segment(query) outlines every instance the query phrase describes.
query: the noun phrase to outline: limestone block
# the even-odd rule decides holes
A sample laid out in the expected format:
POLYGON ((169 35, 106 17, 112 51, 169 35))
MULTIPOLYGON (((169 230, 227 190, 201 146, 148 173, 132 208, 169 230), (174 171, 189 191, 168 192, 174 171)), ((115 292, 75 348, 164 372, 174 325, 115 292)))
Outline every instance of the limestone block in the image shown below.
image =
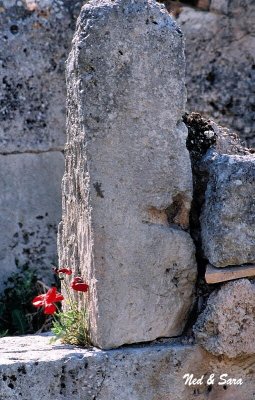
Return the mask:
POLYGON ((217 267, 223 267, 231 265, 237 265, 255 262, 255 234, 254 230, 255 216, 255 205, 254 201, 255 183, 255 159, 254 155, 246 155, 242 156, 234 155, 220 155, 210 150, 204 160, 209 172, 209 179, 205 195, 205 201, 200 219, 201 225, 202 244, 205 255, 211 264, 217 267))
POLYGON ((61 265, 69 265, 91 282, 91 301, 90 318, 92 338, 95 345, 105 348, 116 347, 122 344, 152 340, 158 337, 179 335, 183 330, 192 302, 196 270, 193 241, 187 231, 190 205, 192 197, 192 176, 189 156, 186 146, 187 129, 181 121, 185 103, 183 39, 179 29, 164 8, 153 1, 128 1, 120 0, 115 2, 107 1, 92 1, 82 9, 67 66, 68 103, 68 141, 66 147, 66 167, 63 182, 63 221, 59 230, 59 252, 61 265))
POLYGON ((0 400, 12 400, 22 398, 29 400, 79 400, 83 399, 90 400, 208 400, 253 400, 255 373, 254 369, 255 357, 248 357, 235 360, 213 356, 196 345, 183 345, 176 341, 144 346, 128 347, 116 350, 101 351, 96 349, 88 350, 61 344, 49 345, 49 337, 41 335, 34 336, 12 337, 0 339, 0 351, 1 355, 0 364, 0 400), (201 385, 186 385, 183 376, 190 373, 197 379, 203 377, 201 385), (242 379, 242 385, 227 384, 219 377, 224 374, 228 374, 222 379, 242 379), (213 386, 207 384, 207 380, 212 373, 215 379, 213 386))
POLYGON ((246 279, 242 279, 225 284, 219 291, 213 292, 210 296, 205 310, 199 317, 194 327, 195 335, 198 341, 206 350, 215 355, 225 355, 230 358, 255 354, 255 284, 246 279))
POLYGON ((0 24, 2 33, 0 51, 0 79, 1 83, 0 106, 0 153, 8 153, 28 151, 36 151, 52 149, 56 150, 63 149, 65 141, 65 110, 66 92, 64 70, 64 65, 70 46, 75 23, 75 17, 83 2, 82 0, 26 0, 20 1, 0 0, 0 24))
POLYGON ((64 157, 59 151, 39 154, 24 154, 0 156, 0 228, 0 271, 1 275, 0 286, 2 290, 4 281, 12 272, 16 272, 19 267, 27 266, 37 269, 39 277, 46 281, 50 279, 51 273, 51 263, 56 261, 56 235, 57 225, 61 217, 61 180, 64 168, 64 157))
POLYGON ((254 68, 255 40, 254 34, 255 6, 254 0, 211 0, 211 12, 195 10, 184 6, 176 19, 184 34, 186 42, 185 51, 187 63, 186 80, 188 91, 187 111, 196 111, 207 117, 213 118, 217 122, 237 132, 247 145, 255 146, 254 117, 254 80, 255 72, 254 68))

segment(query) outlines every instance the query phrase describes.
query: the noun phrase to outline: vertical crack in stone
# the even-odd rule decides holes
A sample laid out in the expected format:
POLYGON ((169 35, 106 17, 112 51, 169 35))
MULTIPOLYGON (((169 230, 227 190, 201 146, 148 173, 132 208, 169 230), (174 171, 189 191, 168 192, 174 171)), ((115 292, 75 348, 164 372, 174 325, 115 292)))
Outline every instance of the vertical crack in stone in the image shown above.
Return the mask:
POLYGON ((204 273, 204 270, 207 260, 205 260, 202 248, 201 234, 200 217, 202 207, 204 202, 206 189, 208 180, 208 172, 202 169, 200 163, 202 158, 206 153, 208 149, 215 145, 216 141, 216 135, 210 122, 197 113, 192 113, 190 114, 185 114, 183 118, 184 122, 188 128, 187 147, 190 153, 193 181, 193 197, 190 214, 190 227, 191 235, 196 246, 196 256, 198 264, 198 271, 203 277, 204 273))

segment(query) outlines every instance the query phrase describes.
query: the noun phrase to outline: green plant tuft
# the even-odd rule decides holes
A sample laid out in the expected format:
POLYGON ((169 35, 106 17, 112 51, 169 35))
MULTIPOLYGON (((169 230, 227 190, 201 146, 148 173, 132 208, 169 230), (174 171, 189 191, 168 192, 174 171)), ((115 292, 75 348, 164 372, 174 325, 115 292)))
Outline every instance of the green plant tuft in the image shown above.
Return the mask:
POLYGON ((53 323, 52 332, 56 335, 56 339, 60 339, 64 343, 81 346, 88 347, 90 344, 88 329, 88 322, 87 315, 85 310, 78 310, 77 304, 73 303, 72 309, 64 312, 60 312, 55 314, 53 323))

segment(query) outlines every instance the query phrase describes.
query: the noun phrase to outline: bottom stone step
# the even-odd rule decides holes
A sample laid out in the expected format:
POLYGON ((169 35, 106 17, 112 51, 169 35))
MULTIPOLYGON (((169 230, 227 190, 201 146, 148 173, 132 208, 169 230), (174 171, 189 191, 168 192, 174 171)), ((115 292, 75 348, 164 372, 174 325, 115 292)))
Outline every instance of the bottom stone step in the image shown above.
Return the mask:
POLYGON ((46 335, 32 335, 34 336, 9 337, 0 339, 0 400, 7 400, 23 399, 28 400, 164 400, 219 400, 251 400, 255 399, 255 357, 232 360, 212 356, 196 345, 188 345, 182 344, 176 340, 172 340, 157 344, 139 345, 126 347, 115 350, 103 351, 97 349, 89 350, 61 344, 49 344, 50 337, 46 335))

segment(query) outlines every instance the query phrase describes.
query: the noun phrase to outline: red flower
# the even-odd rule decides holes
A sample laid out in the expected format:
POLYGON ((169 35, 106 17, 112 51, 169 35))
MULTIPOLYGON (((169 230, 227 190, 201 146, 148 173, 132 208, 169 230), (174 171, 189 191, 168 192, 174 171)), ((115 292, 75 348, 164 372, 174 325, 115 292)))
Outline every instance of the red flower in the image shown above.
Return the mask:
POLYGON ((33 299, 32 304, 36 307, 43 307, 44 309, 44 314, 54 314, 57 308, 56 307, 53 303, 58 302, 63 300, 64 298, 62 294, 58 293, 56 287, 51 287, 53 288, 49 289, 47 293, 38 296, 33 299))
POLYGON ((76 291, 87 292, 89 288, 89 285, 85 283, 81 277, 75 277, 71 283, 71 288, 76 291))
POLYGON ((53 272, 57 274, 62 273, 67 275, 71 275, 72 274, 72 270, 67 268, 61 268, 59 269, 55 267, 52 267, 52 270, 55 271, 53 272))
POLYGON ((48 314, 51 315, 55 313, 57 309, 55 305, 56 304, 47 304, 44 308, 44 314, 48 314))
POLYGON ((72 274, 72 270, 67 268, 60 268, 62 269, 58 269, 57 273, 62 273, 67 275, 71 275, 72 274))

